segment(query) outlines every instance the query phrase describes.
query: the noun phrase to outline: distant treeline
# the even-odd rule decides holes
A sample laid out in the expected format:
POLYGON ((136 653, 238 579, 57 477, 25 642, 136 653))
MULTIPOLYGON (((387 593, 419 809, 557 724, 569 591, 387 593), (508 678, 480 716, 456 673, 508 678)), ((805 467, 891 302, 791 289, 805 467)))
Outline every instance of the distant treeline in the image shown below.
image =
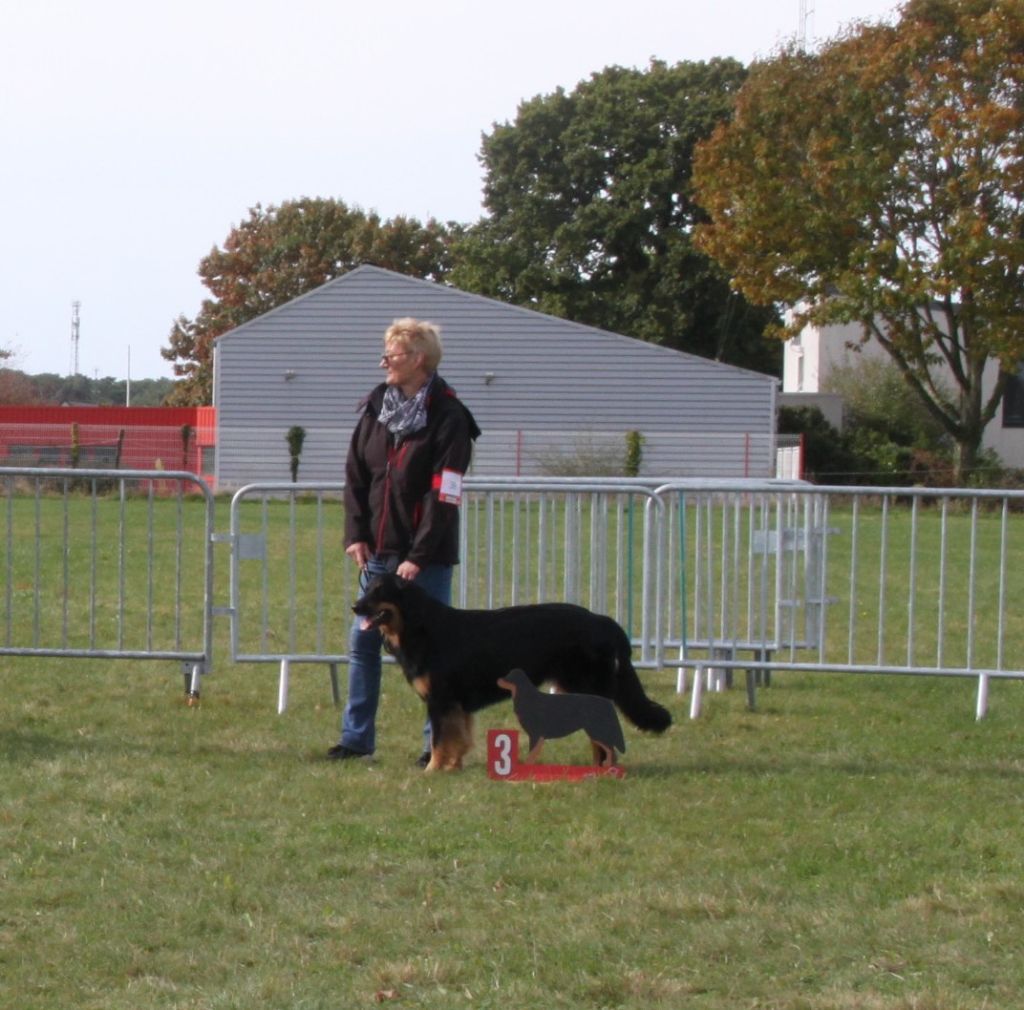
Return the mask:
POLYGON ((127 380, 110 377, 92 378, 83 375, 61 376, 50 373, 30 375, 14 369, 0 368, 0 405, 41 405, 84 404, 98 406, 161 406, 175 384, 175 380, 168 378, 131 380, 129 392, 127 380))

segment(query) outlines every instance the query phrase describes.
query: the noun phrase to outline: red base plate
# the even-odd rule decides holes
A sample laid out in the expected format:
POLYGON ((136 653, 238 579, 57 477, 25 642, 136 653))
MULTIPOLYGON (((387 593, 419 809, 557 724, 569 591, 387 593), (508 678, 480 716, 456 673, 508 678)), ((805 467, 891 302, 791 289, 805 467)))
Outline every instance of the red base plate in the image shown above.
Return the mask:
POLYGON ((491 779, 507 781, 575 781, 595 777, 625 778, 626 771, 621 766, 563 765, 520 763, 519 758, 519 731, 506 729, 491 729, 487 735, 487 760, 488 774, 491 779))

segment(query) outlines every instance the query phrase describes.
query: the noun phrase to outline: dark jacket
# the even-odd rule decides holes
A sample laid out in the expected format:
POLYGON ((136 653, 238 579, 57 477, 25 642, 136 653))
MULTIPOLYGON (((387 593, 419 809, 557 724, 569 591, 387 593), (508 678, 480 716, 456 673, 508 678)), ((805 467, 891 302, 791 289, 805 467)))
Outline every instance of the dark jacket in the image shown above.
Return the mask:
POLYGON ((469 467, 473 441, 481 433, 472 415, 443 379, 435 375, 428 401, 426 426, 396 445, 394 436, 378 419, 386 387, 383 383, 374 389, 359 407, 362 413, 352 436, 346 463, 345 511, 345 546, 364 541, 374 554, 393 555, 421 566, 432 563, 455 564, 458 560, 458 505, 441 501, 440 486, 444 470, 463 476, 469 467))

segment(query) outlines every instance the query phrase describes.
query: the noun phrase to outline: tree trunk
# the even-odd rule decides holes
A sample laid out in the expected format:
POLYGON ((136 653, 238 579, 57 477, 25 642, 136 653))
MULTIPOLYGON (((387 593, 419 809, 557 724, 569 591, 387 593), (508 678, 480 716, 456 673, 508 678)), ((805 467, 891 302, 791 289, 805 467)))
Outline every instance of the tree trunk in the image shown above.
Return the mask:
POLYGON ((973 437, 958 438, 955 453, 955 468, 954 473, 956 487, 965 487, 969 484, 977 462, 981 436, 979 432, 973 437))

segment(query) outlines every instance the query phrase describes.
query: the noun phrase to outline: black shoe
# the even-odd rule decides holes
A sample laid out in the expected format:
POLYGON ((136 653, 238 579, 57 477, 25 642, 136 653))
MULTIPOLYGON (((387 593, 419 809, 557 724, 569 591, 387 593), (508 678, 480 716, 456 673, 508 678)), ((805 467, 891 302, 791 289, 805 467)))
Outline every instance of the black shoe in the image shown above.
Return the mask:
POLYGON ((430 750, 424 750, 424 752, 417 758, 416 763, 417 766, 424 769, 429 765, 432 756, 430 750))
POLYGON ((336 744, 328 749, 326 756, 330 760, 336 760, 340 761, 349 759, 368 758, 372 755, 366 752, 361 752, 342 744, 336 744))

